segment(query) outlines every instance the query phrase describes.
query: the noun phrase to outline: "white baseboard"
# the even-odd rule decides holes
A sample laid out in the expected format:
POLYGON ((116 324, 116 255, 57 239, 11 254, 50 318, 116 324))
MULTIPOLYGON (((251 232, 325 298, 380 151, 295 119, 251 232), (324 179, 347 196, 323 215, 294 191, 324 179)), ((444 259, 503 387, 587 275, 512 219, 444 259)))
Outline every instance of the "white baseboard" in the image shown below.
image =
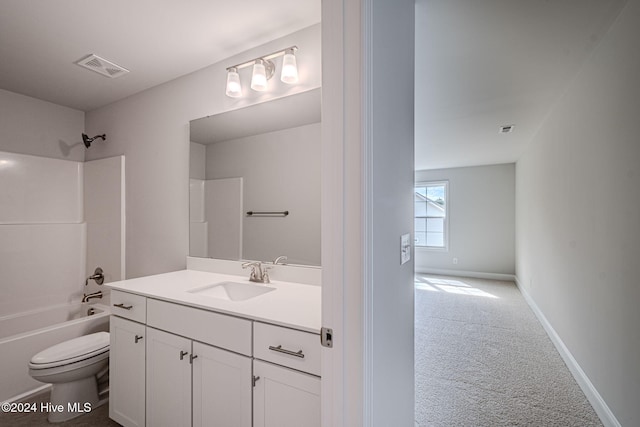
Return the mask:
POLYGON ((510 281, 514 281, 516 276, 511 274, 491 273, 458 270, 436 269, 432 268, 415 266, 415 273, 426 274, 431 274, 447 276, 476 278, 489 280, 510 281))
MULTIPOLYGON (((18 402, 23 402, 30 398, 34 396, 45 392, 52 388, 52 384, 45 384, 34 389, 12 397, 5 401, 9 403, 18 402)), ((1 402, 4 403, 6 402, 1 402)))
POLYGON ((545 330, 578 384, 591 404, 597 414, 605 427, 622 427, 610 409, 573 356, 532 298, 518 280, 516 275, 515 282, 526 301, 542 325, 545 330))

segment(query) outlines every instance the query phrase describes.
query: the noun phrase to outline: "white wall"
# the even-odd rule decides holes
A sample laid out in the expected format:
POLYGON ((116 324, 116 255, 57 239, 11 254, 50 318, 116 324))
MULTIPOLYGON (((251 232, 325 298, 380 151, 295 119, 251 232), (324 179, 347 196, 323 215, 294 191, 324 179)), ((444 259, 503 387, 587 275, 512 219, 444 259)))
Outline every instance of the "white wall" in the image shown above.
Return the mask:
POLYGON ((624 426, 638 425, 640 421, 640 371, 638 367, 640 348, 640 290, 637 267, 640 250, 640 151, 638 118, 640 114, 640 0, 630 0, 610 30, 557 104, 516 166, 516 213, 517 257, 516 272, 521 287, 528 293, 559 336, 620 424, 624 426))
POLYGON ((0 283, 3 296, 0 300, 0 316, 68 301, 73 294, 78 298, 84 273, 85 235, 83 220, 82 174, 85 149, 81 137, 84 127, 84 112, 0 89, 0 176, 0 283))
MULTIPOLYGON (((188 250, 189 220, 189 120, 222 112, 274 98, 320 87, 320 25, 315 25, 201 70, 148 90, 87 114, 86 125, 89 134, 107 133, 107 143, 94 145, 87 155, 88 160, 122 154, 127 157, 127 175, 126 194, 127 200, 126 277, 130 278, 185 268, 188 250), (234 99, 225 97, 226 67, 287 46, 295 43, 300 49, 296 52, 300 81, 298 85, 285 85, 276 78, 270 80, 271 89, 264 93, 246 90, 246 98, 234 99)), ((248 84, 250 67, 241 75, 244 85, 248 84)))
POLYGON ((189 186, 190 190, 189 195, 189 255, 195 257, 208 257, 208 224, 205 220, 205 196, 206 146, 202 144, 190 142, 190 166, 189 170, 190 176, 189 186))
POLYGON ((84 160, 86 150, 82 142, 81 134, 84 130, 84 122, 85 116, 83 112, 19 94, 0 89, 0 150, 9 152, 27 154, 53 158, 80 161, 84 160))
POLYGON ((414 138, 413 131, 413 62, 415 1, 382 0, 362 1, 336 0, 322 4, 323 80, 322 125, 322 308, 323 326, 334 328, 333 349, 323 349, 322 413, 324 426, 414 425, 413 310, 413 262, 400 266, 400 235, 413 229, 414 138))
POLYGON ((83 163, 86 149, 81 139, 85 116, 83 112, 0 89, 0 151, 0 168, 0 283, 4 297, 0 302, 0 316, 81 299, 87 268, 91 271, 99 264, 105 269, 107 280, 118 280, 121 275, 121 205, 120 201, 123 166, 120 159, 108 161, 83 163), (85 200, 90 208, 85 219, 85 200), (90 221, 89 229, 84 221, 90 221))
POLYGON ((208 257, 208 223, 205 219, 205 179, 191 179, 189 185, 190 189, 189 196, 189 200, 190 204, 189 211, 190 220, 189 225, 189 255, 193 257, 208 257))
POLYGON ((272 261, 279 255, 287 255, 290 264, 320 265, 320 148, 320 123, 312 124, 208 145, 206 151, 206 180, 236 177, 243 177, 243 211, 290 211, 288 217, 250 217, 243 215, 242 224, 242 251, 244 259, 272 261))
POLYGON ((189 169, 190 176, 188 176, 192 179, 204 180, 206 177, 206 146, 202 144, 191 142, 190 145, 190 171, 189 169))
MULTIPOLYGON (((111 282, 123 279, 125 268, 124 246, 125 230, 125 196, 124 192, 125 180, 125 160, 123 156, 109 158, 91 161, 84 163, 84 214, 87 230, 86 276, 93 275, 96 267, 100 267, 104 270, 105 282, 111 282)), ((88 293, 102 289, 92 279, 84 291, 88 293)))
POLYGON ((502 164, 498 165, 417 171, 415 176, 416 182, 429 181, 448 181, 449 246, 447 251, 416 248, 416 258, 415 267, 417 272, 434 272, 464 274, 474 273, 511 275, 515 274, 515 164, 502 164), (458 263, 453 265, 453 258, 457 258, 458 263))
POLYGON ((369 405, 364 423, 374 426, 414 426, 414 360, 413 335, 414 309, 414 262, 400 263, 400 236, 413 231, 414 179, 414 25, 414 0, 399 1, 377 1, 365 2, 364 16, 365 20, 364 34, 367 47, 364 54, 364 150, 362 159, 365 164, 364 198, 365 202, 364 219, 365 319, 365 345, 369 350, 365 359, 365 382, 369 395, 369 405))
POLYGON ((79 162, 46 158, 35 156, 0 152, 0 289, 2 293, 0 300, 0 317, 51 305, 66 303, 73 297, 80 300, 84 273, 86 227, 83 221, 83 164, 79 162))
MULTIPOLYGON (((242 259, 242 234, 243 208, 243 177, 231 177, 220 179, 204 180, 204 218, 207 225, 207 256, 216 259, 238 260, 242 259)), ((197 255, 189 253, 192 257, 197 255)))

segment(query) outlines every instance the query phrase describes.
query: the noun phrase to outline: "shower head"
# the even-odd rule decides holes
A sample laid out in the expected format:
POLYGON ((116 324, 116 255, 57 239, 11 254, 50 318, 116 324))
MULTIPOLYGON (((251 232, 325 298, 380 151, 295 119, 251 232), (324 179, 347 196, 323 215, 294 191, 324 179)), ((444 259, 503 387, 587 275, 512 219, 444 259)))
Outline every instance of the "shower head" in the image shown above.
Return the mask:
POLYGON ((100 138, 104 141, 105 139, 106 141, 106 134, 98 135, 95 136, 90 138, 84 133, 82 133, 82 138, 85 146, 88 148, 92 145, 91 144, 95 139, 100 138))

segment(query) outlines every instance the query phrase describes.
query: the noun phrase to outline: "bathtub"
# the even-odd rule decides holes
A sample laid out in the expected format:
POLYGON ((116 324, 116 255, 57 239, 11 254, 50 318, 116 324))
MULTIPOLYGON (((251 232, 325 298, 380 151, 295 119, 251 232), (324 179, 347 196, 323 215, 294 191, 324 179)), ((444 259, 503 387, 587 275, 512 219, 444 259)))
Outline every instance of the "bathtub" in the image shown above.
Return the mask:
POLYGON ((110 310, 108 306, 92 303, 70 303, 8 316, 0 318, 0 402, 19 400, 32 394, 47 388, 48 386, 32 379, 28 372, 28 363, 32 356, 46 348, 66 340, 100 331, 108 331, 110 310))

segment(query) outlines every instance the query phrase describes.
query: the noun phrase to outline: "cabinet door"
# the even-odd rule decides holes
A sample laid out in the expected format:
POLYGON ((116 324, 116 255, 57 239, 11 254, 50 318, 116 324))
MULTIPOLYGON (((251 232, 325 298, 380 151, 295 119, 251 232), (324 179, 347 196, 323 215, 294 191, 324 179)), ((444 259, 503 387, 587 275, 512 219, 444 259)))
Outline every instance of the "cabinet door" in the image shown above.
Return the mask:
POLYGON ((320 378, 282 367, 259 361, 254 359, 254 376, 259 378, 255 383, 253 398, 254 416, 254 427, 297 427, 301 426, 310 427, 320 426, 320 378))
POLYGON ((193 427, 209 426, 222 427, 251 427, 251 414, 252 410, 251 399, 252 388, 251 365, 251 358, 236 354, 200 343, 193 342, 193 353, 196 357, 193 361, 193 427))
POLYGON ((118 423, 126 427, 145 426, 145 325, 117 317, 111 315, 110 322, 110 353, 109 362, 110 368, 109 417, 118 423))
POLYGON ((191 425, 191 366, 190 362, 191 348, 191 341, 185 338, 147 327, 147 339, 146 350, 147 354, 146 369, 146 402, 147 426, 152 427, 187 427, 191 425))

